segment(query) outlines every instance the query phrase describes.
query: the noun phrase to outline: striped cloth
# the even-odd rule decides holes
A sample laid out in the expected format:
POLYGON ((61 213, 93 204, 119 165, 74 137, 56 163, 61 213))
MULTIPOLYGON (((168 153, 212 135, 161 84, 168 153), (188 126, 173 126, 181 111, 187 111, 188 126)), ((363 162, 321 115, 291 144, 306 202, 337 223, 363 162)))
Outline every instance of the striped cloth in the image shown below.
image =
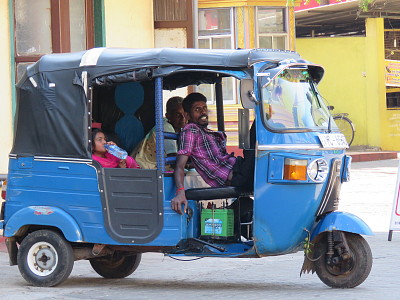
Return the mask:
POLYGON ((204 180, 208 184, 213 187, 225 186, 228 176, 236 161, 236 158, 233 153, 228 154, 226 150, 226 136, 223 132, 213 131, 205 127, 200 126, 194 123, 188 123, 182 130, 180 134, 179 147, 178 155, 184 155, 189 156, 196 170, 204 180))

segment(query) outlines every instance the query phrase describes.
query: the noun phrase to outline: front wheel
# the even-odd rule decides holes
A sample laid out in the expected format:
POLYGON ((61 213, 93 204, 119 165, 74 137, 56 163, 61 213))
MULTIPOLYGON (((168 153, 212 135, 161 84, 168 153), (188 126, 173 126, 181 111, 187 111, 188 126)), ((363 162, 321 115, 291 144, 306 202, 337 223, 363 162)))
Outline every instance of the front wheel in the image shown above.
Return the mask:
POLYGON ((316 273, 322 282, 333 288, 352 288, 362 284, 368 276, 372 267, 372 255, 370 247, 363 237, 357 234, 345 232, 345 237, 347 241, 349 252, 346 258, 335 248, 333 255, 328 255, 328 245, 327 232, 316 244, 314 250, 314 257, 318 258, 314 263, 316 273))
POLYGON ((36 286, 47 287, 58 285, 67 279, 72 270, 74 262, 74 257, 71 245, 59 234, 53 231, 47 230, 39 230, 29 234, 26 238, 24 238, 19 248, 17 257, 18 267, 23 278, 28 282, 36 286))
POLYGON ((111 255, 103 257, 90 259, 90 263, 93 269, 100 275, 105 278, 124 278, 132 274, 137 268, 141 260, 141 253, 134 254, 118 251, 116 251, 111 255))

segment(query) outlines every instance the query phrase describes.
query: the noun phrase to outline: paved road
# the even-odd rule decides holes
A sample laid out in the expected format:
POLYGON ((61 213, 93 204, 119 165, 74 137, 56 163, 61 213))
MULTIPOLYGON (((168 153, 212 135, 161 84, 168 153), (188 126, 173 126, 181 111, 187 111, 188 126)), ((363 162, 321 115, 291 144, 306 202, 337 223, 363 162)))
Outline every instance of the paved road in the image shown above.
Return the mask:
POLYGON ((0 299, 41 299, 45 297, 53 299, 202 299, 210 298, 217 299, 242 299, 248 297, 254 299, 316 299, 322 297, 333 299, 400 299, 400 294, 398 290, 400 271, 400 232, 395 232, 391 243, 387 241, 387 236, 397 172, 398 160, 353 163, 352 181, 343 186, 340 209, 354 213, 363 218, 377 234, 372 237, 366 237, 372 249, 374 260, 373 268, 369 277, 362 285, 354 289, 339 290, 326 287, 315 274, 308 274, 298 277, 303 260, 302 253, 258 259, 217 259, 207 258, 190 262, 179 262, 159 254, 145 254, 142 263, 134 274, 127 278, 119 280, 109 280, 100 278, 90 267, 87 261, 77 261, 69 279, 57 288, 38 288, 27 285, 19 274, 17 267, 7 266, 7 257, 5 253, 0 253, 0 299))
MULTIPOLYGON (((342 185, 341 198, 339 209, 345 211, 353 213, 357 215, 361 218, 371 227, 374 232, 387 232, 389 227, 396 182, 399 163, 399 160, 383 160, 379 161, 352 163, 351 181, 342 185)), ((400 239, 400 232, 397 237, 400 239)))

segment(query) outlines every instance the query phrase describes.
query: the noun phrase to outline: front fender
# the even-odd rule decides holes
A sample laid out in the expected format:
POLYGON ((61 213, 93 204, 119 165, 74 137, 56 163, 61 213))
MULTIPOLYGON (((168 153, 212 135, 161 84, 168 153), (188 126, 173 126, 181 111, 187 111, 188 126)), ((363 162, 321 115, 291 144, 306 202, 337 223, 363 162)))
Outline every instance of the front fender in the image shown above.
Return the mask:
POLYGON ((21 227, 27 225, 52 226, 61 230, 68 241, 75 242, 82 242, 83 240, 82 233, 76 221, 67 213, 63 210, 59 208, 47 206, 30 206, 24 208, 13 214, 5 224, 4 229, 4 236, 9 237, 14 236, 21 227))
POLYGON ((348 232, 366 235, 374 235, 374 234, 368 225, 362 220, 358 217, 350 213, 342 212, 331 212, 323 217, 318 223, 312 232, 311 237, 312 241, 318 234, 322 232, 335 230, 348 232))

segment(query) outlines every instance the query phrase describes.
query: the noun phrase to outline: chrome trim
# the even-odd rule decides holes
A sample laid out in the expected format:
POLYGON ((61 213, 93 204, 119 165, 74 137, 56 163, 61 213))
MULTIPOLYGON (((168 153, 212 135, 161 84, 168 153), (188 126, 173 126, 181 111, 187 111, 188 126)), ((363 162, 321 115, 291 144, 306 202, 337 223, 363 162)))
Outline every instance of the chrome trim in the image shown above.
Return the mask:
POLYGON ((258 145, 258 150, 344 150, 345 148, 334 147, 330 148, 325 148, 321 146, 323 145, 317 144, 297 144, 293 145, 281 144, 275 144, 271 145, 258 145))
POLYGON ((310 162, 307 167, 307 174, 309 179, 316 183, 321 183, 325 182, 326 178, 327 178, 329 169, 328 164, 328 162, 323 158, 319 158, 310 162), (317 171, 316 178, 311 177, 310 175, 311 171, 311 166, 314 164, 318 165, 317 166, 317 171))
POLYGON ((330 199, 332 192, 334 189, 337 180, 339 180, 339 184, 341 183, 340 182, 341 160, 337 159, 334 159, 331 164, 331 168, 330 170, 328 182, 326 186, 326 189, 324 194, 319 208, 316 214, 316 216, 317 216, 321 215, 324 211, 330 199))
POLYGON ((54 157, 50 157, 34 156, 34 160, 39 161, 58 162, 62 162, 79 163, 83 163, 87 164, 88 163, 92 163, 92 160, 90 159, 84 159, 70 158, 54 157))
MULTIPOLYGON (((48 157, 38 156, 34 156, 34 160, 39 161, 59 162, 63 162, 80 163, 85 163, 85 164, 89 163, 91 164, 92 163, 92 159, 84 159, 74 158, 56 157, 48 157)), ((9 158, 12 159, 17 159, 19 155, 15 154, 9 154, 9 158)))
POLYGON ((294 145, 280 144, 275 144, 273 145, 258 145, 257 149, 260 150, 344 150, 347 148, 335 147, 325 148, 321 146, 323 145, 317 144, 298 144, 294 145))
POLYGON ((298 144, 294 145, 280 144, 273 144, 271 145, 258 145, 258 150, 310 150, 321 149, 322 147, 321 145, 317 144, 298 144))
POLYGON ((258 149, 259 145, 257 140, 256 139, 255 148, 255 158, 257 159, 259 154, 258 151, 258 149))

